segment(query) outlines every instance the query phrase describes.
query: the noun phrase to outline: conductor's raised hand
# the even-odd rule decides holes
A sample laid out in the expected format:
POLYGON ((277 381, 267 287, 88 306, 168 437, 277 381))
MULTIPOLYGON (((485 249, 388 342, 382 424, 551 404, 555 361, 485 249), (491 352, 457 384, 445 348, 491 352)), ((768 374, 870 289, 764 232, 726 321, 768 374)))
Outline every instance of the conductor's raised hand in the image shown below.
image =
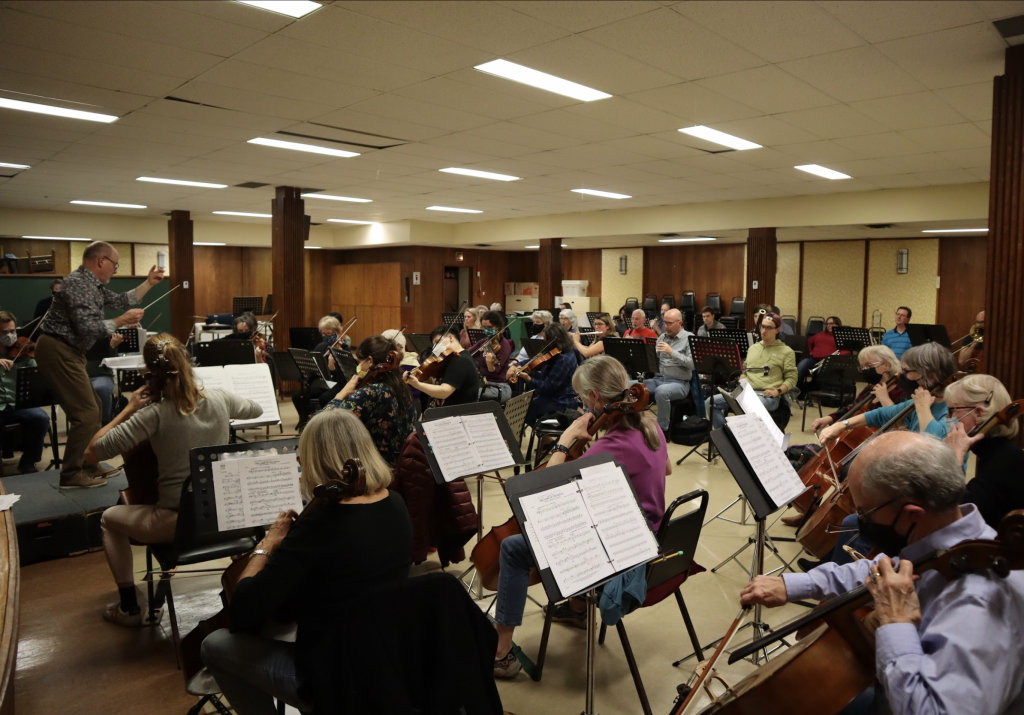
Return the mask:
POLYGON ((775 607, 783 605, 787 602, 787 589, 783 578, 759 575, 749 582, 741 592, 741 605, 745 606, 758 604, 770 607, 775 607))
POLYGON ((148 282, 151 286, 155 285, 164 279, 165 268, 159 268, 155 265, 153 265, 150 270, 147 278, 148 282))

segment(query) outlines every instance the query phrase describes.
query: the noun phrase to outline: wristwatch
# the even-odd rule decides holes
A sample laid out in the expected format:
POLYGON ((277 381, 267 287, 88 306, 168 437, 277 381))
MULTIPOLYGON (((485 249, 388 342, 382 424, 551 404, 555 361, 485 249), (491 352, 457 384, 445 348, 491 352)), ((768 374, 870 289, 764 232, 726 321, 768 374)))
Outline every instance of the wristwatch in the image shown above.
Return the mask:
POLYGON ((850 426, 850 422, 849 419, 845 419, 840 422, 843 424, 845 430, 849 430, 850 426))
POLYGON ((570 449, 567 447, 559 443, 552 448, 552 452, 561 452, 568 456, 570 455, 570 449))

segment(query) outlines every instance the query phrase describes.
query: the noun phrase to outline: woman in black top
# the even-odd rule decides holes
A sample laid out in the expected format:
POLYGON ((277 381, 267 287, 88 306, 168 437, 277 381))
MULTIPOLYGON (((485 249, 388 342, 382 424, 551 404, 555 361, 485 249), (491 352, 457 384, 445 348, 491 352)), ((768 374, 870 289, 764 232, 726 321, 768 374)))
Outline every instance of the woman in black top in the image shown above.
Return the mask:
POLYGON ((340 478, 345 460, 358 457, 366 471, 365 485, 348 484, 347 496, 338 503, 323 504, 296 521, 294 511, 280 515, 254 553, 239 581, 231 603, 231 628, 214 632, 202 644, 203 661, 238 715, 274 715, 274 697, 307 712, 328 694, 331 684, 309 676, 331 657, 330 625, 346 610, 365 607, 359 598, 379 585, 406 580, 411 557, 412 528, 404 502, 398 494, 388 490, 392 472, 373 446, 369 433, 356 416, 344 409, 315 414, 301 436, 301 490, 308 496, 316 485, 340 478), (259 633, 278 613, 298 625, 295 643, 274 640, 259 633))
POLYGON ((963 502, 976 505, 986 523, 995 528, 1009 511, 1024 508, 1024 450, 1014 441, 1019 431, 1017 422, 993 427, 985 435, 967 436, 971 430, 1010 404, 1010 396, 1001 382, 992 376, 979 374, 968 376, 951 384, 944 392, 949 418, 958 422, 950 427, 945 440, 963 461, 968 449, 975 453, 977 459, 974 478, 967 484, 963 502))
POLYGON ((436 400, 443 400, 446 407, 477 402, 479 397, 481 378, 475 362, 462 347, 457 336, 450 331, 439 339, 439 343, 456 354, 448 360, 447 365, 435 384, 425 383, 415 377, 415 371, 408 373, 407 382, 409 386, 436 400))

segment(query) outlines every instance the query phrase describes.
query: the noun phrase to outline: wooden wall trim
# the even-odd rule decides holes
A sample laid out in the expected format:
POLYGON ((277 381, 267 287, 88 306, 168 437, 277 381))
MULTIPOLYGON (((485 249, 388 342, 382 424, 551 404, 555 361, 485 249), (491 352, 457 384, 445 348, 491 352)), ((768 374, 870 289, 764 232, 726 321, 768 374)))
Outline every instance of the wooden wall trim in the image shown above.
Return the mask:
POLYGON ((797 313, 797 319, 798 333, 802 333, 801 325, 803 325, 802 312, 803 289, 804 275, 804 242, 799 242, 799 268, 798 272, 799 276, 797 313))
MULTIPOLYGON (((747 264, 746 309, 747 326, 754 326, 754 309, 757 304, 775 305, 775 285, 777 269, 777 233, 775 228, 749 228, 746 246, 747 264), (756 289, 752 286, 755 280, 759 283, 756 289)), ((729 299, 723 295, 723 312, 727 311, 725 300, 729 299)))
POLYGON ((870 240, 866 240, 865 243, 864 260, 863 258, 864 266, 863 293, 862 298, 862 327, 869 327, 867 320, 867 302, 869 278, 870 252, 870 240))

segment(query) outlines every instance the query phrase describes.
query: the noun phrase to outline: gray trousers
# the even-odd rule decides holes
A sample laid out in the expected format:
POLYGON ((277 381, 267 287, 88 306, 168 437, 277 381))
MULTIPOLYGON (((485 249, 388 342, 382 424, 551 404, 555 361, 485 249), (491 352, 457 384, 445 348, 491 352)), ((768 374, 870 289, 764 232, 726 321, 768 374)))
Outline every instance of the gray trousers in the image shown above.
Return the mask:
POLYGON ((247 633, 232 633, 225 628, 211 634, 203 641, 201 649, 202 660, 232 707, 238 715, 278 715, 274 700, 281 700, 306 713, 313 709, 301 700, 298 694, 299 686, 295 663, 295 643, 247 633))

